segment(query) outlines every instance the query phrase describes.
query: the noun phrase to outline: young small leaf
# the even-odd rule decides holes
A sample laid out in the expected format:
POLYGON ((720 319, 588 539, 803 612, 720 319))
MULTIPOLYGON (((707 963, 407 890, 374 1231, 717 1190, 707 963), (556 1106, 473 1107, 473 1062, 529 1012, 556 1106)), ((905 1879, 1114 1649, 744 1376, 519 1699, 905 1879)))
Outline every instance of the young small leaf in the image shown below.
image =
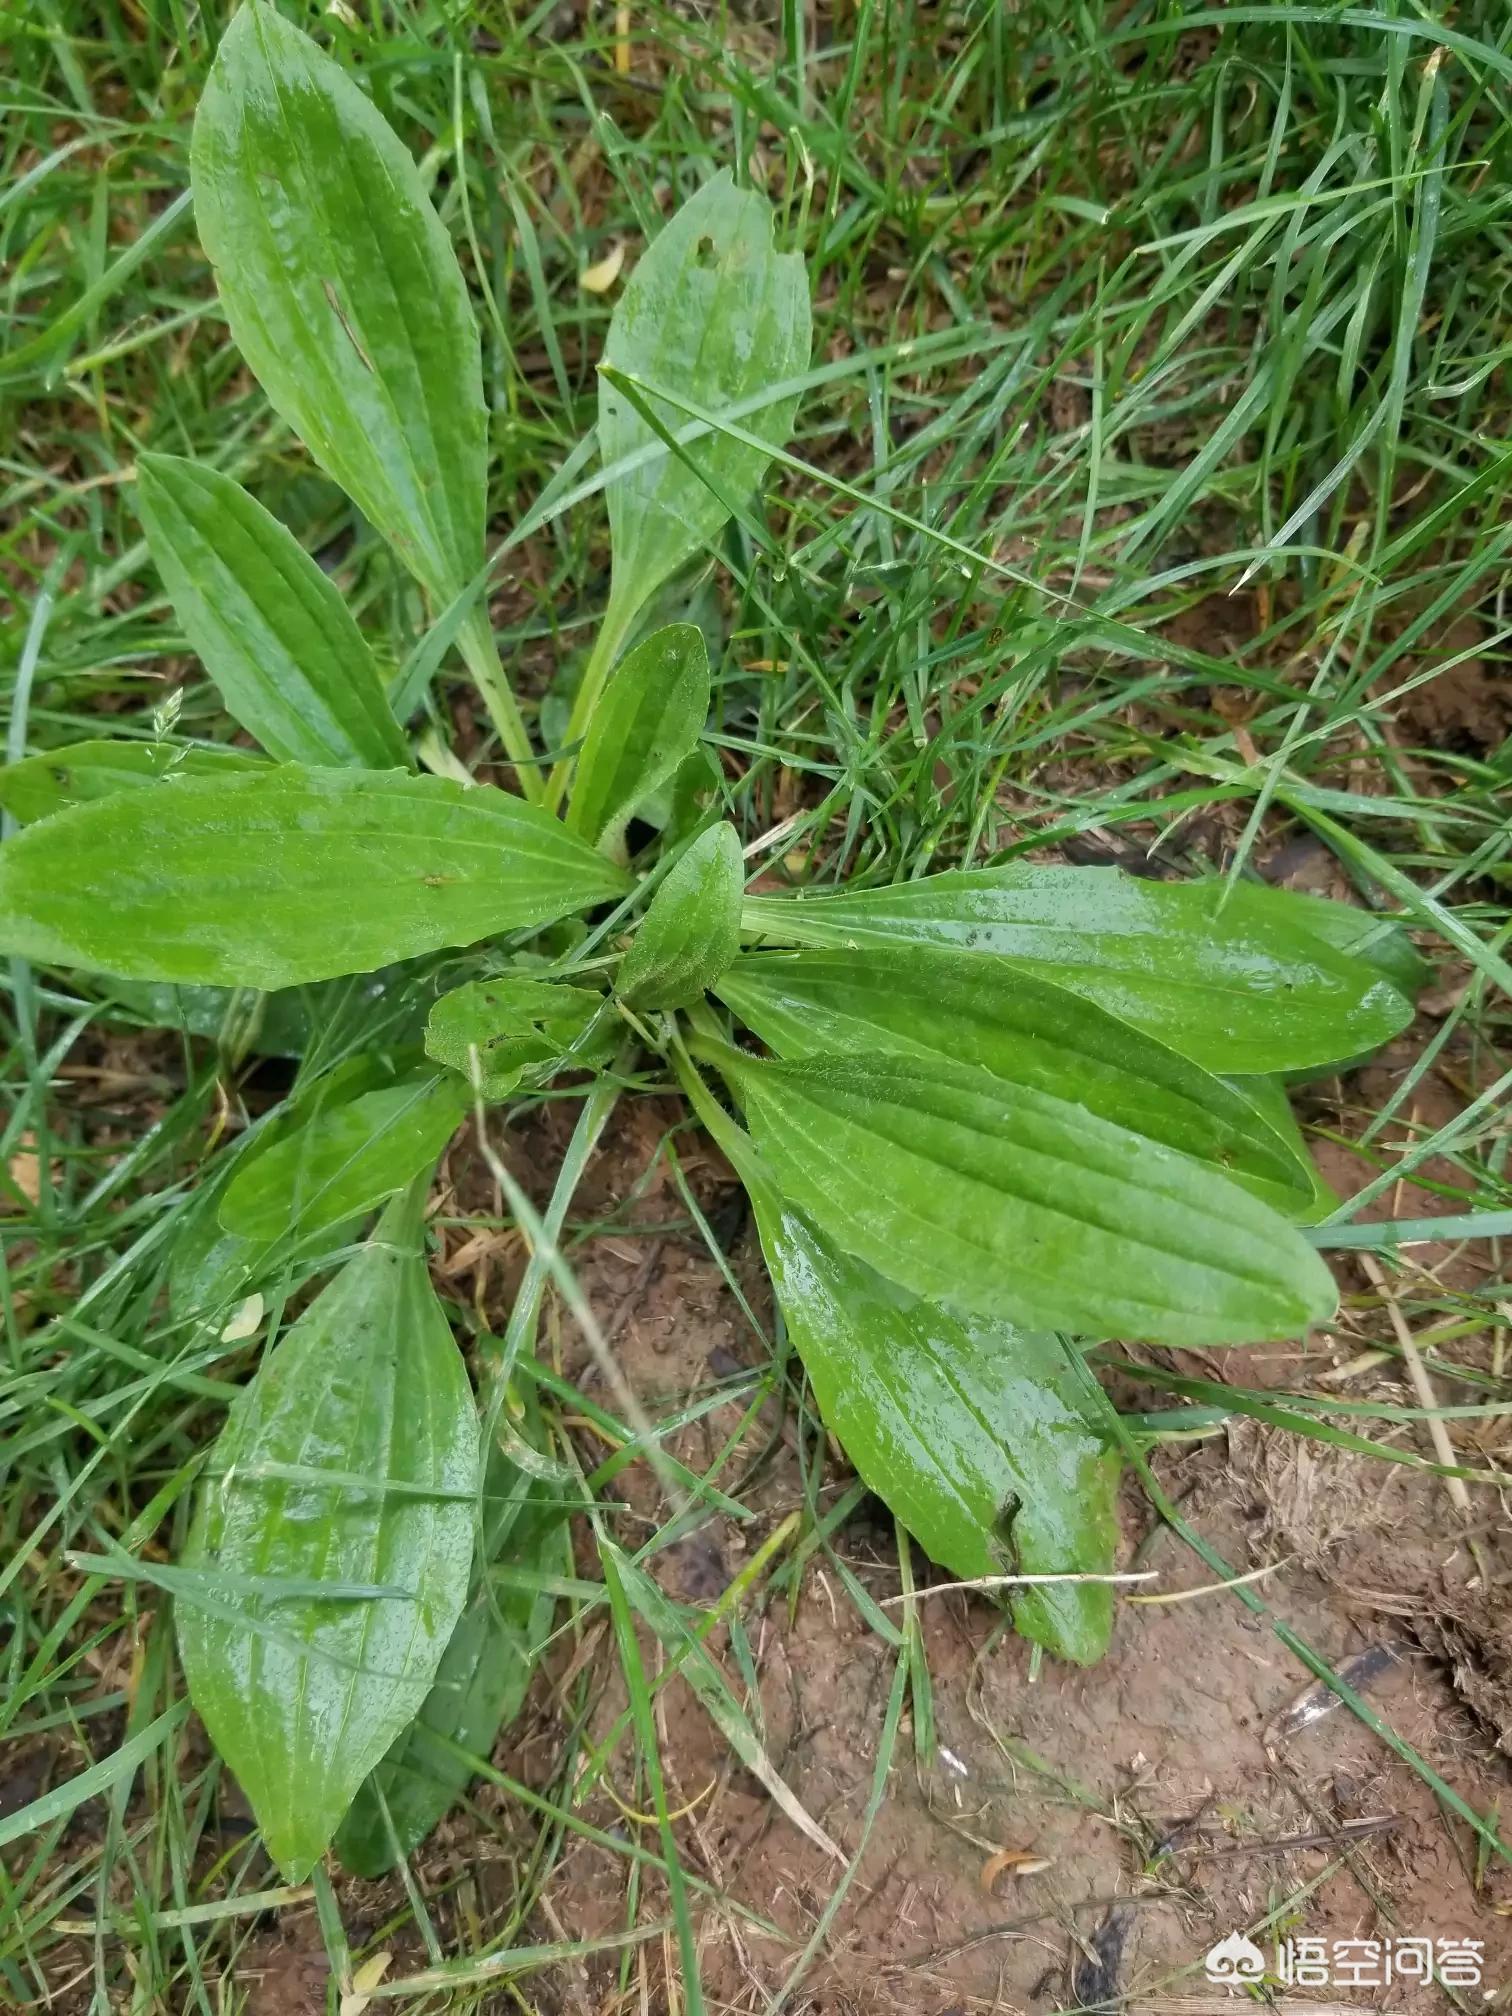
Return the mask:
MULTIPOLYGON (((365 1177, 360 1154, 350 1171, 361 1186, 346 1193, 362 1199, 347 1217, 328 1218, 317 1233, 311 1221, 290 1217, 293 1183, 282 1190, 283 1216, 271 1212, 258 1236, 247 1237, 222 1227, 220 1210, 229 1188, 246 1180, 246 1195, 256 1196, 261 1179, 253 1180, 259 1163, 295 1134, 308 1130, 313 1136, 343 1105, 392 1088, 392 1074, 383 1058, 369 1049, 323 1071, 306 1096, 292 1097, 272 1110, 210 1161, 175 1230, 168 1267, 169 1302, 174 1318, 217 1322, 246 1290, 274 1278, 282 1295, 290 1295, 336 1250, 360 1232, 363 1213, 388 1193, 368 1181, 383 1154, 368 1159, 365 1177)), ((239 998, 276 1005, 306 1000, 318 1008, 335 990, 328 986, 268 997, 244 994, 239 998)), ((320 1024, 326 1040, 338 1044, 342 1025, 339 1012, 328 1012, 320 1024)), ((218 994, 223 1001, 239 997, 223 991, 163 988, 143 989, 164 994, 218 994)), ((408 1011, 402 979, 391 985, 401 1019, 408 1011)), ((388 1033, 388 1041, 405 1042, 403 1028, 388 1033)))
POLYGON ((627 891, 628 878, 547 814, 491 786, 469 788, 436 777, 287 766, 229 780, 188 779, 79 806, 32 826, 0 847, 0 948, 37 960, 144 979, 278 988, 374 968, 441 947, 467 945, 493 933, 542 925, 627 891))
POLYGON ((217 686, 227 711, 277 760, 378 769, 409 766, 408 746, 388 706, 378 669, 338 590, 287 530, 231 478, 198 463, 161 454, 138 458, 138 504, 151 551, 186 637, 217 686))
POLYGON ((1008 1084, 977 1068, 910 1057, 818 1058, 795 1064, 764 1064, 721 1049, 718 1067, 735 1083, 759 1151, 782 1192, 840 1246, 915 1294, 1030 1327, 1194 1345, 1294 1336, 1335 1313, 1337 1296, 1328 1270, 1301 1237, 1264 1203, 1202 1165, 1039 1090, 1008 1084))
POLYGON ((388 1212, 371 1241, 339 1272, 272 1352, 232 1408, 207 1475, 185 1565, 201 1586, 176 1598, 178 1639, 191 1697, 213 1740, 250 1798, 270 1854, 288 1882, 301 1882, 321 1856, 359 1786, 419 1710, 461 1611, 469 1582, 479 1454, 476 1412, 462 1362, 428 1277, 421 1247, 418 1195, 410 1194, 388 1212))
POLYGON ((275 407, 441 606, 451 601, 482 564, 485 502, 486 419, 477 328, 454 252, 409 153, 353 78, 263 0, 247 0, 223 35, 194 123, 191 162, 196 220, 235 340, 275 407))
POLYGON ((762 897, 746 901, 746 928, 788 943, 827 946, 898 943, 938 944, 1006 958, 1093 1001, 1211 1071, 1238 1074, 1291 1070, 1351 1056, 1381 1044, 1411 1020, 1411 1003, 1374 966, 1332 948, 1317 930, 1313 900, 1244 882, 1153 883, 1106 869, 1014 866, 949 872, 886 888, 794 899, 762 897))
POLYGON ((537 1083, 555 1071, 596 1061, 605 1051, 602 1043, 585 1044, 583 1039, 604 1009, 607 997, 593 990, 516 975, 504 975, 459 986, 438 999, 431 1010, 425 1036, 426 1054, 461 1074, 471 1088, 475 1069, 484 1099, 504 1099, 527 1074, 537 1083))
POLYGON ((701 632, 693 624, 677 623, 655 631, 624 658, 594 710, 577 764, 566 823, 590 841, 615 846, 635 807, 663 786, 697 744, 708 713, 710 689, 707 649, 701 632))
MULTIPOLYGON (((1068 1379, 1064 1354, 1054 1336, 1018 1329, 1000 1318, 965 1315, 909 1295, 825 1238, 803 1215, 757 1194, 753 1201, 763 1250, 786 1326, 814 1389, 821 1415, 863 1480, 886 1502, 934 1561, 964 1580, 1005 1573, 1108 1573, 1115 1559, 1118 1461, 1086 1423, 1068 1379)), ((1020 1590, 1011 1598, 1015 1623, 1022 1634, 1064 1657, 1089 1665, 1105 1651, 1113 1612, 1109 1585, 1068 1583, 1020 1590)))
POLYGON ((868 1056, 880 1051, 924 1055, 982 1067, 1001 1079, 1048 1092, 1133 1132, 1206 1162, 1290 1215, 1305 1215, 1314 1197, 1304 1153, 1235 1088, 1087 1000, 1007 960, 987 959, 948 947, 913 945, 746 956, 718 980, 716 990, 747 1026, 784 1059, 830 1054, 868 1056))
POLYGON ((35 755, 0 770, 0 806, 22 824, 29 824, 70 807, 172 779, 233 776, 269 768, 264 758, 251 752, 213 745, 91 740, 35 755))
POLYGON ((659 886, 620 967, 615 990, 628 1004, 645 1009, 670 1009, 696 1002, 738 955, 744 867, 740 838, 732 825, 722 821, 691 842, 659 886))
MULTIPOLYGON (((735 188, 728 171, 720 171, 683 205, 640 259, 616 307, 604 352, 606 363, 653 388, 662 387, 714 412, 801 373, 808 365, 811 340, 810 306, 802 256, 774 251, 770 208, 762 196, 735 188)), ((758 487, 769 457, 713 431, 686 447, 687 462, 671 453, 621 392, 602 382, 599 403, 599 444, 606 464, 647 448, 651 456, 607 487, 614 559, 610 604, 617 612, 638 609, 662 582, 708 544, 729 517, 716 489, 745 499, 758 487), (701 481, 698 470, 707 470, 714 488, 701 481)), ((744 418, 743 427, 779 447, 790 435, 797 400, 785 398, 744 418)), ((686 425, 686 416, 652 398, 651 405, 674 434, 686 425)))
POLYGON ((293 1243, 368 1212, 432 1167, 468 1109, 468 1089, 454 1075, 423 1074, 327 1107, 317 1105, 306 1120, 236 1174, 226 1190, 218 1212, 221 1229, 246 1240, 264 1242, 286 1237, 293 1243))

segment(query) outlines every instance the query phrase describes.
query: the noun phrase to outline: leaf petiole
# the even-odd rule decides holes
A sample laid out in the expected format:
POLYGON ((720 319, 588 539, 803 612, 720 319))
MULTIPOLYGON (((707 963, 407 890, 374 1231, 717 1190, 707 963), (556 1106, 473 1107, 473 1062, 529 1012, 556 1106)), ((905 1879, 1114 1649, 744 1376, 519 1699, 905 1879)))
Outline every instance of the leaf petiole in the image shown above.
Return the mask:
POLYGON ((482 695, 502 745, 513 764, 521 793, 529 803, 541 803, 545 794, 538 765, 518 704, 505 675, 485 603, 480 603, 468 617, 459 634, 458 643, 462 657, 482 695))
POLYGON ((622 646, 641 611, 644 598, 638 595, 620 596, 611 588, 611 596, 575 696, 564 741, 569 750, 553 768, 543 796, 547 811, 559 811, 569 784, 576 759, 576 745, 580 745, 622 646))

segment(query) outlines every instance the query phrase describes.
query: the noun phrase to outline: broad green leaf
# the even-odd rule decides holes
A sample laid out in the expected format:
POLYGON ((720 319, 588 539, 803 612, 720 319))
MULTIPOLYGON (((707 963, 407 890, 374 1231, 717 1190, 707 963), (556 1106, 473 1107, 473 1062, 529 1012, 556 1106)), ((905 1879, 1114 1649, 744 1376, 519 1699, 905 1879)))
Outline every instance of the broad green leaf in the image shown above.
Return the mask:
POLYGON ((1374 967, 1410 1002, 1427 985, 1433 972, 1401 924, 1343 902, 1290 891, 1274 891, 1280 903, 1285 905, 1287 918, 1335 949, 1374 967))
POLYGON ((24 826, 74 806, 167 780, 230 776, 268 770, 266 759, 251 752, 212 745, 92 740, 45 752, 0 769, 0 806, 24 826))
POLYGON ((196 219, 235 341, 275 407, 441 606, 451 601, 483 563, 487 423, 477 330, 452 244, 432 207, 412 158, 352 76, 261 0, 248 0, 223 35, 195 119, 191 161, 196 219))
POLYGON ((592 842, 615 846, 636 806, 660 789, 696 746, 708 715, 710 687, 707 651, 702 634, 693 624, 677 623, 658 630, 627 654, 595 707, 576 769, 567 815, 567 824, 592 842))
MULTIPOLYGON (((825 1238, 801 1213, 757 1195, 754 1200, 761 1242, 787 1328, 814 1390, 822 1417, 867 1485, 882 1497, 933 1560, 963 1580, 1016 1573, 1109 1573, 1115 1564, 1118 1461, 1089 1427, 1074 1396, 1061 1346, 1052 1335, 1018 1329, 1001 1318, 966 1315, 911 1296, 825 1238)), ((1018 1590, 1011 1597, 1015 1625, 1026 1636, 1069 1659, 1091 1664, 1105 1651, 1112 1618, 1112 1590, 1107 1584, 1065 1584, 1018 1590)))
MULTIPOLYGON (((784 1200, 750 1139, 692 1070, 679 1074, 696 1111, 747 1187, 779 1306, 828 1423, 865 1482, 884 1499, 935 1560, 967 1580, 1000 1573, 1107 1573, 1116 1547, 1118 1463, 1083 1410, 1080 1389, 1057 1339, 914 1297, 838 1247, 784 1200)), ((1063 1656, 1088 1663, 1104 1650, 1113 1608, 1108 1584, 1061 1584, 1017 1591, 1011 1601, 1019 1630, 1063 1656)))
POLYGON ((603 1055, 603 1045, 583 1040, 605 1008, 606 996, 592 990, 510 974, 465 984, 438 998, 431 1010, 425 1036, 426 1054, 462 1074, 470 1090, 476 1069, 479 1091, 489 1100, 503 1099, 528 1075, 539 1083, 559 1069, 579 1068, 603 1055))
POLYGON ((469 1581, 480 1449, 476 1412, 463 1364, 426 1273, 417 1190, 391 1207, 369 1243, 337 1274, 273 1350, 231 1409, 206 1478, 185 1565, 200 1581, 175 1599, 179 1645, 192 1700, 218 1750, 248 1793, 270 1854, 288 1882, 302 1881, 323 1853, 359 1787, 421 1707, 463 1607, 469 1581))
POLYGON ((866 1057, 881 1051, 929 1056, 982 1067, 1001 1079, 1055 1095, 1134 1132, 1212 1165, 1283 1210, 1300 1215, 1310 1204, 1312 1187, 1295 1150, 1239 1091, 1078 995, 1012 963, 936 946, 866 946, 858 950, 757 955, 740 958, 715 984, 722 999, 779 1056, 793 1060, 822 1053, 866 1057))
POLYGON ((227 711, 277 760, 378 769, 409 767, 409 747, 389 708, 378 669, 338 589, 284 527, 230 477, 183 458, 145 454, 138 459, 138 504, 151 552, 188 641, 218 688, 227 711))
POLYGON ((1314 900, 1244 882, 1153 883, 1109 869, 1014 866, 950 872, 882 889, 794 898, 748 898, 744 912, 747 930, 789 943, 830 947, 895 943, 938 944, 1002 957, 1083 996, 1211 1071, 1232 1074, 1267 1073, 1334 1061, 1376 1047, 1411 1020, 1411 1003, 1375 967, 1331 947, 1315 928, 1314 900))
MULTIPOLYGON (((663 388, 715 413, 805 371, 809 362, 812 321, 802 256, 774 251, 771 208, 759 194, 735 189, 728 171, 721 171, 683 205, 640 259, 615 309, 604 353, 606 363, 654 388, 663 388)), ((636 610, 669 576, 706 546, 730 516, 719 490, 743 502, 757 487, 770 457, 712 431, 674 455, 623 394, 603 380, 599 400, 599 445, 606 464, 648 449, 649 458, 607 486, 613 555, 611 606, 617 613, 636 610)), ((790 435, 797 400, 786 399, 746 416, 741 425, 777 447, 790 435)), ((652 398, 651 406, 671 434, 686 426, 686 415, 652 398)))
POLYGON ((820 1058, 789 1064, 761 1063, 721 1049, 718 1066, 737 1086, 756 1144, 782 1192, 841 1247, 916 1294, 1029 1327, 1195 1345, 1289 1337, 1333 1316, 1337 1300, 1331 1276, 1315 1253, 1277 1213, 1213 1170, 1039 1090, 1007 1083, 976 1067, 933 1062, 922 1057, 820 1058))
POLYGON ((619 969, 615 991, 632 1006, 647 1009, 670 1009, 696 1002, 738 955, 744 867, 740 838, 732 825, 722 821, 691 842, 660 884, 619 969))
POLYGON ((233 1177, 219 1207, 222 1230, 249 1241, 301 1240, 368 1212, 432 1167, 463 1118, 469 1102, 468 1088, 453 1075, 421 1074, 331 1105, 316 1104, 307 1118, 233 1177))
POLYGON ((542 1589, 491 1576, 496 1564, 539 1574, 562 1564, 565 1542, 559 1487, 547 1480, 529 1479, 497 1447, 491 1451, 486 1474, 483 1547, 473 1591, 438 1666, 435 1679, 417 1717, 359 1790, 334 1843, 345 1866, 369 1879, 385 1873, 400 1856, 419 1845, 462 1794, 472 1774, 467 1758, 488 1759, 499 1731, 516 1718, 551 1631, 557 1599, 542 1589))
POLYGON ((494 933, 539 926, 627 891, 629 879, 547 814, 491 786, 469 788, 439 777, 287 767, 243 778, 176 781, 155 792, 131 792, 69 810, 27 829, 0 848, 0 948, 37 960, 144 979, 278 988, 373 968, 441 947, 465 945, 494 933))

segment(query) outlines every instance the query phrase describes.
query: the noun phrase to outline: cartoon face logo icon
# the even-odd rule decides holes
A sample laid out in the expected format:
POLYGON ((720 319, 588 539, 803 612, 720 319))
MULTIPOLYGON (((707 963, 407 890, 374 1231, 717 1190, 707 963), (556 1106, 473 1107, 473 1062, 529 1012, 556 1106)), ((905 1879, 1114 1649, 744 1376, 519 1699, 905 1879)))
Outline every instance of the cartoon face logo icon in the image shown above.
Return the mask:
POLYGON ((1242 1933, 1234 1932, 1211 1948, 1205 1956, 1205 1972, 1210 1983, 1225 1985, 1256 1982, 1263 1978, 1266 1970, 1265 1958, 1260 1948, 1242 1933))

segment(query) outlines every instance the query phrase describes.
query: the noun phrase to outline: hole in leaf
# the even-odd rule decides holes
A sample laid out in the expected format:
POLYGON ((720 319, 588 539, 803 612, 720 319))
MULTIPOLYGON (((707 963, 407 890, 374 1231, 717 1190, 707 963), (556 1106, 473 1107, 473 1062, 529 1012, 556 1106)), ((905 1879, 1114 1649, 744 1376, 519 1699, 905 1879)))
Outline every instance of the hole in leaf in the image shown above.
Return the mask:
POLYGON ((700 269, 711 270, 718 264, 717 248, 713 236, 705 235, 699 239, 696 249, 696 262, 700 269))

